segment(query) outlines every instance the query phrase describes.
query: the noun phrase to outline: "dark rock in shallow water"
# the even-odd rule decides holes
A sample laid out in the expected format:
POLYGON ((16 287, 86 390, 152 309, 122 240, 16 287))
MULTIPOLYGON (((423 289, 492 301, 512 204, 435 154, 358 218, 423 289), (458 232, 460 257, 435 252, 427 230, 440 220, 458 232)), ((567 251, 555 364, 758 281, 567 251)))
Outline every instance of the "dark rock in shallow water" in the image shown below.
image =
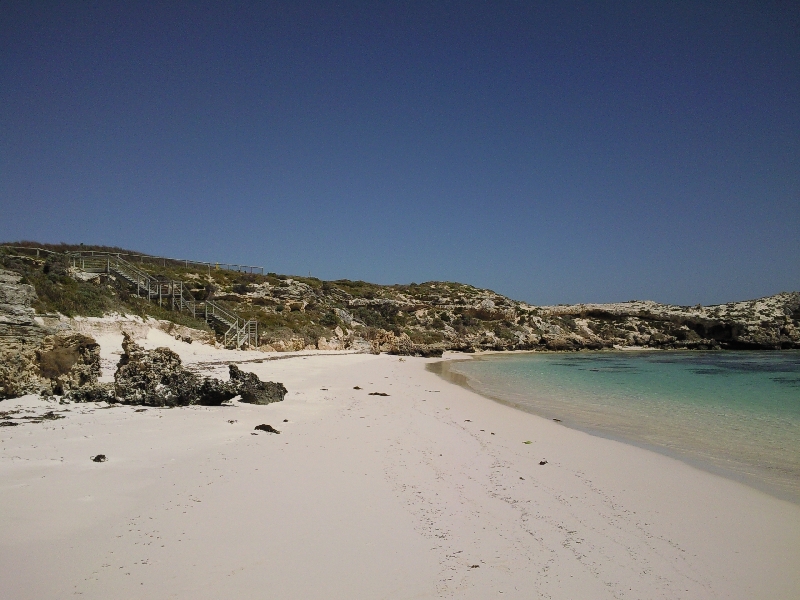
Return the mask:
POLYGON ((230 379, 231 383, 235 383, 242 402, 263 405, 282 401, 287 393, 286 389, 282 383, 270 382, 262 382, 255 374, 241 371, 236 365, 229 365, 230 379))

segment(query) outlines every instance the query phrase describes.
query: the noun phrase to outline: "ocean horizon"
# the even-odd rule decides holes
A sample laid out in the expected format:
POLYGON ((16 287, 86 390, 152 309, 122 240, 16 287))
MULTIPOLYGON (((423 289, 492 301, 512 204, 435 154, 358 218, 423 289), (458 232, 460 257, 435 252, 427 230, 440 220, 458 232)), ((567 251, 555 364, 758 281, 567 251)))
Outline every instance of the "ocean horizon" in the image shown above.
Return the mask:
POLYGON ((482 355, 463 360, 451 360, 430 364, 431 371, 487 397, 579 430, 657 451, 719 475, 735 479, 777 497, 800 505, 800 351, 649 351, 605 351, 572 353, 526 352, 482 355))

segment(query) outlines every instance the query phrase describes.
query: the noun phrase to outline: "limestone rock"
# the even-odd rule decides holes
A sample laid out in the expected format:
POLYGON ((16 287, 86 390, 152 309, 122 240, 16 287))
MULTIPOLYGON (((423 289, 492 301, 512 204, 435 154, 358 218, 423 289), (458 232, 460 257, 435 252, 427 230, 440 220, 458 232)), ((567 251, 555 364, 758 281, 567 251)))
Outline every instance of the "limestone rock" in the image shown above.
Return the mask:
POLYGON ((218 405, 236 396, 239 392, 238 385, 234 382, 225 382, 209 377, 202 379, 182 366, 182 361, 176 353, 166 348, 157 348, 149 352, 136 344, 128 334, 124 334, 123 345, 123 353, 115 375, 114 391, 118 402, 129 404, 155 406, 184 406, 193 404, 208 405, 218 405))
POLYGON ((334 338, 329 341, 324 337, 320 337, 317 343, 317 348, 320 350, 338 350, 342 349, 342 342, 338 339, 334 338))
POLYGON ((99 347, 92 337, 69 332, 58 332, 37 322, 32 304, 37 298, 32 286, 20 283, 20 277, 14 273, 0 269, 0 399, 20 396, 28 393, 59 394, 82 386, 95 384, 100 373, 99 347))
POLYGON ((283 384, 269 381, 264 383, 255 374, 242 371, 234 364, 229 365, 230 380, 237 388, 243 402, 263 405, 282 401, 287 393, 287 391, 283 384))
POLYGON ((41 377, 51 381, 53 393, 61 395, 70 390, 76 389, 86 385, 95 385, 101 372, 100 359, 100 347, 92 337, 76 333, 69 333, 45 337, 36 353, 41 377))
POLYGON ((238 386, 233 381, 225 382, 215 378, 206 377, 203 380, 197 392, 197 404, 209 406, 218 406, 227 401, 232 399, 239 394, 238 386))
POLYGON ((353 317, 349 311, 336 307, 332 309, 338 317, 347 327, 351 327, 354 321, 353 317))
POLYGON ((38 393, 45 385, 39 376, 35 351, 49 332, 34 321, 34 311, 31 305, 36 298, 35 292, 31 286, 19 283, 21 278, 14 273, 0 269, 0 399, 15 397, 30 393, 38 393))
POLYGON ((167 348, 158 348, 152 351, 146 351, 125 334, 122 346, 124 351, 115 374, 115 393, 118 401, 127 404, 154 406, 182 406, 191 404, 200 383, 197 376, 183 368, 179 356, 167 348))
POLYGON ((104 402, 112 403, 116 402, 114 387, 114 383, 96 383, 85 385, 78 388, 69 390, 65 395, 65 400, 72 402, 82 403, 89 402, 104 402))

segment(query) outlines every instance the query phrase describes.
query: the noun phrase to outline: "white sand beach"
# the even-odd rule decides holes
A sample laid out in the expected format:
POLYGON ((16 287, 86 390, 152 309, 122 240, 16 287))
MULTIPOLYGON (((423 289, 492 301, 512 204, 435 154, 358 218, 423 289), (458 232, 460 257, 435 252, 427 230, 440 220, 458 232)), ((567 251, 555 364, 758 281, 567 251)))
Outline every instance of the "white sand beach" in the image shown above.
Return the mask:
MULTIPOLYGON (((426 359, 337 353, 296 356, 228 351, 179 341, 152 329, 144 345, 170 345, 189 364, 224 378, 229 360, 267 380, 282 381, 290 392, 281 404, 163 409, 49 402, 31 396, 0 403, 0 411, 23 409, 34 415, 53 410, 66 418, 0 429, 0 595, 9 600, 53 598, 284 598, 288 599, 533 598, 795 599, 800 596, 800 507, 655 453, 574 430, 494 402, 448 382, 425 370, 426 359), (281 434, 255 433, 255 425, 272 424, 281 434), (89 458, 102 452, 108 460, 98 464, 89 458)), ((100 337, 106 366, 114 362, 121 334, 110 330, 100 337)))

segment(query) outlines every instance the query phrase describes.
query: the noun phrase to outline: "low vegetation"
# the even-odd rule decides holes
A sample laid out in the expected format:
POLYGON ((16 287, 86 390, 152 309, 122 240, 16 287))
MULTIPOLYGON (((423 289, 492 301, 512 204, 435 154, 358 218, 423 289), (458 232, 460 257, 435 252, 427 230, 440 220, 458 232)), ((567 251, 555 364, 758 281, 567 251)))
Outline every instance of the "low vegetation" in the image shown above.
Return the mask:
MULTIPOLYGON (((385 286, 345 279, 326 281, 311 277, 281 275, 272 272, 262 275, 142 256, 136 259, 136 266, 158 277, 182 281, 196 300, 211 299, 246 319, 255 319, 259 326, 259 343, 267 348, 290 349, 321 346, 321 340, 336 340, 337 347, 353 347, 359 343, 394 351, 425 354, 446 349, 469 351, 480 349, 539 349, 562 350, 597 349, 624 346, 702 349, 721 348, 800 348, 800 293, 793 292, 762 299, 709 307, 680 307, 637 301, 614 304, 537 307, 513 300, 491 291, 453 282, 432 282, 385 286)), ((13 246, 45 248, 53 253, 0 246, 0 267, 17 272, 37 290, 39 312, 99 316, 113 311, 170 320, 182 325, 207 329, 205 322, 146 301, 112 275, 85 277, 71 269, 65 251, 88 250, 133 254, 118 248, 20 243, 13 246)))

